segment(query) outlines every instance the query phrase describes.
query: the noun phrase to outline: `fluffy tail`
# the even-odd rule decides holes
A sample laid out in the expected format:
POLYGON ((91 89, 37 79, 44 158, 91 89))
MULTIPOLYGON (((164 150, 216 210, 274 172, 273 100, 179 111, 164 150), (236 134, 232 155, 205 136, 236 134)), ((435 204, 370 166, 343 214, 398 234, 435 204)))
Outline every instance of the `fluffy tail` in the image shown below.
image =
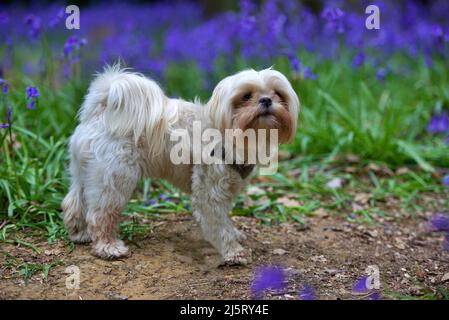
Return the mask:
POLYGON ((140 74, 127 71, 118 64, 106 67, 103 73, 99 74, 91 84, 80 112, 80 121, 84 122, 98 117, 103 119, 107 128, 112 135, 122 137, 132 137, 136 144, 143 134, 146 136, 152 152, 159 153, 163 147, 163 137, 177 116, 177 110, 175 106, 170 104, 162 89, 153 81, 140 74))

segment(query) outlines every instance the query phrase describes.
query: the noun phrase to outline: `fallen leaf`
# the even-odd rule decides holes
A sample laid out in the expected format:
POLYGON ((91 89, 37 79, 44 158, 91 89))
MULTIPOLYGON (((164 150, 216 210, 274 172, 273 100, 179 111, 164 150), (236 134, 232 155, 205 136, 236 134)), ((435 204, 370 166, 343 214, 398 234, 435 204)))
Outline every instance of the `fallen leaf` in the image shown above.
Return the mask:
POLYGON ((366 193, 359 193, 355 195, 354 201, 357 202, 363 205, 368 203, 371 197, 371 195, 366 193))
POLYGON ((265 194, 265 190, 262 189, 256 186, 249 186, 247 189, 247 194, 250 195, 261 195, 265 194))
POLYGON ((282 204, 287 207, 301 206, 300 205, 300 204, 297 200, 290 198, 286 196, 280 198, 279 199, 278 197, 277 202, 282 204))

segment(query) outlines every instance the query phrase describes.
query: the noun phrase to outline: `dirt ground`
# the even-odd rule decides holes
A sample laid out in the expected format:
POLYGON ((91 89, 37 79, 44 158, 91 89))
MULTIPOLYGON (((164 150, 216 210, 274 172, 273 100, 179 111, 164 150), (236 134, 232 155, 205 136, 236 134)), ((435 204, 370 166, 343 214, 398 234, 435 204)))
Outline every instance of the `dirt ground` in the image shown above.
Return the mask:
POLYGON ((283 266, 288 274, 288 288, 286 292, 268 294, 267 299, 297 299, 297 292, 305 283, 314 286, 318 299, 349 299, 360 298, 351 295, 351 289, 358 278, 364 275, 367 265, 377 265, 380 272, 382 297, 387 298, 443 298, 449 287, 449 254, 442 250, 443 235, 428 233, 425 216, 402 219, 378 219, 373 227, 349 222, 344 218, 322 213, 306 219, 305 224, 289 223, 273 226, 263 226, 254 218, 234 217, 235 224, 248 235, 246 246, 252 250, 253 262, 247 266, 219 266, 219 258, 211 246, 201 239, 199 228, 189 215, 168 215, 166 220, 157 223, 147 236, 138 238, 129 244, 132 254, 131 258, 115 261, 104 261, 91 256, 89 245, 77 245, 71 253, 63 241, 49 247, 45 241, 36 245, 42 253, 38 254, 26 247, 2 245, 0 261, 0 299, 237 299, 251 299, 250 286, 256 266, 274 264, 283 266), (17 269, 6 267, 7 252, 28 262, 45 263, 62 260, 63 265, 52 268, 46 281, 41 273, 37 273, 25 282, 24 278, 17 275, 17 269), (76 265, 80 271, 80 289, 67 289, 65 267, 76 265))

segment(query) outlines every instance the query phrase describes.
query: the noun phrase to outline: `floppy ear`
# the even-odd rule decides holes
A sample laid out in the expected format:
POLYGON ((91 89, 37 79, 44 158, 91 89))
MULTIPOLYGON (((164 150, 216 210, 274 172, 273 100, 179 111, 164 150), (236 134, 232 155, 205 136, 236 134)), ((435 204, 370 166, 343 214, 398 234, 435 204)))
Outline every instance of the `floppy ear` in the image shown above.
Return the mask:
POLYGON ((291 115, 291 134, 288 139, 286 143, 291 143, 295 137, 296 133, 298 118, 298 116, 300 108, 300 104, 298 96, 294 90, 289 83, 289 101, 288 105, 289 107, 289 111, 291 115))
POLYGON ((227 79, 225 78, 217 84, 213 91, 212 95, 205 107, 205 112, 212 122, 214 127, 219 130, 223 131, 227 128, 231 128, 232 118, 232 110, 230 110, 229 99, 226 88, 227 86, 227 79))

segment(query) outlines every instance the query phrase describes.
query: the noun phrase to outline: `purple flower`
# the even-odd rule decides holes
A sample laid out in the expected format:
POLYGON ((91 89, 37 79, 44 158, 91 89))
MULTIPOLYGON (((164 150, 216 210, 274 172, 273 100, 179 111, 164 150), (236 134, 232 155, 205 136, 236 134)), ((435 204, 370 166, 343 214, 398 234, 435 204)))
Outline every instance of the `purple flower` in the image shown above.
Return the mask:
POLYGON ((315 291, 312 286, 308 285, 307 285, 300 291, 298 296, 300 300, 315 300, 316 298, 315 291))
POLYGON ((150 199, 147 194, 146 199, 146 206, 150 206, 150 205, 152 206, 157 205, 157 199, 150 199))
POLYGON ((290 63, 291 68, 295 77, 297 77, 301 70, 301 63, 300 61, 295 54, 291 53, 287 53, 287 57, 290 63))
POLYGON ((77 39, 79 38, 75 36, 74 36, 68 38, 64 45, 63 52, 64 56, 69 58, 70 63, 74 63, 80 60, 80 55, 79 51, 81 47, 85 46, 88 42, 86 38, 77 39))
POLYGON ((307 79, 316 80, 317 77, 316 76, 311 70, 310 67, 306 66, 304 69, 304 78, 307 79))
POLYGON ((0 125, 0 129, 9 128, 11 125, 11 123, 12 109, 13 108, 9 107, 8 106, 6 115, 7 123, 1 124, 0 125))
POLYGON ((381 299, 381 296, 379 291, 377 290, 368 288, 367 284, 368 278, 367 276, 364 276, 357 280, 352 289, 352 293, 353 295, 362 296, 371 300, 377 300, 381 299))
POLYGON ((32 100, 28 103, 27 108, 31 110, 32 110, 36 108, 36 100, 32 100))
POLYGON ((159 197, 162 201, 167 201, 171 198, 169 197, 163 193, 161 193, 159 197))
POLYGON ((448 112, 442 112, 441 114, 432 116, 432 117, 427 127, 427 129, 428 133, 432 134, 449 131, 449 117, 447 113, 448 112))
POLYGON ((27 86, 26 89, 26 98, 27 100, 36 98, 40 96, 40 94, 37 88, 32 86, 27 86))
POLYGON ((432 29, 432 35, 436 40, 438 42, 442 42, 444 41, 444 37, 445 35, 442 27, 438 25, 435 25, 432 29))
POLYGON ((344 28, 344 23, 343 19, 345 15, 345 14, 340 8, 326 7, 322 10, 321 16, 326 22, 327 27, 339 33, 343 33, 345 31, 344 28))
POLYGON ((7 120, 8 124, 11 124, 12 112, 12 108, 10 105, 7 109, 7 120))
POLYGON ((362 52, 360 52, 356 54, 352 62, 353 69, 354 68, 358 68, 364 64, 365 58, 365 54, 362 52))
POLYGON ((376 73, 376 77, 378 81, 382 82, 384 81, 387 74, 387 70, 385 68, 382 68, 378 69, 376 73))
POLYGON ((25 18, 25 24, 29 26, 29 34, 32 40, 36 40, 39 37, 41 29, 41 22, 40 18, 32 14, 28 14, 25 18))
POLYGON ((447 175, 443 177, 442 181, 443 185, 448 186, 449 186, 449 175, 447 175))
POLYGON ((434 231, 444 231, 449 232, 449 214, 447 213, 437 213, 430 217, 428 221, 431 230, 434 231))
POLYGON ((352 293, 355 295, 363 295, 369 293, 370 290, 368 289, 366 285, 367 279, 369 277, 365 276, 361 278, 357 280, 357 281, 353 287, 352 289, 352 293))
POLYGON ((0 78, 0 87, 3 93, 7 94, 9 89, 8 83, 4 80, 5 79, 0 78))
POLYGON ((58 25, 63 18, 65 14, 65 10, 64 8, 60 8, 55 16, 50 19, 49 25, 50 27, 54 27, 58 25))
POLYGON ((285 288, 285 275, 284 271, 281 267, 275 266, 268 266, 262 267, 257 268, 255 274, 253 282, 251 288, 252 293, 254 297, 260 297, 268 290, 280 290, 285 288))

